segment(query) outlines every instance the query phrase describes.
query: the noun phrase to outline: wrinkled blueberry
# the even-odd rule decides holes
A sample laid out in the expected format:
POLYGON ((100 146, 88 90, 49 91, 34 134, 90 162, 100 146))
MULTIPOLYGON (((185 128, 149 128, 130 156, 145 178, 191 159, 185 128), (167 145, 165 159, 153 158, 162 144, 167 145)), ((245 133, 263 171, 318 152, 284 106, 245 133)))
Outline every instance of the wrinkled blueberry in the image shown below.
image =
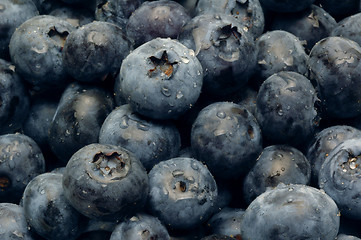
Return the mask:
POLYGON ((195 55, 193 50, 187 48, 175 40, 170 39, 156 38, 142 45, 134 50, 123 60, 118 78, 116 80, 116 86, 120 87, 114 89, 115 95, 120 94, 132 107, 137 112, 148 117, 158 119, 167 119, 176 118, 192 107, 197 100, 200 94, 203 81, 203 72, 202 67, 195 55))
POLYGON ((271 76, 263 82, 258 92, 257 101, 256 117, 261 128, 263 137, 270 142, 276 144, 286 144, 294 146, 300 146, 308 141, 314 132, 319 120, 319 115, 315 108, 317 98, 315 90, 309 79, 299 73, 286 71, 282 71, 271 76))
POLYGON ((159 122, 147 119, 144 118, 132 110, 129 104, 126 104, 114 109, 106 118, 100 130, 99 137, 99 143, 104 144, 118 145, 134 153, 135 156, 141 161, 143 165, 148 171, 156 164, 161 161, 169 159, 177 156, 181 146, 179 130, 175 126, 170 123, 159 122))
POLYGON ((85 146, 75 152, 67 164, 66 169, 63 175, 63 186, 65 196, 74 208, 87 217, 108 220, 120 220, 141 210, 147 199, 149 188, 149 182, 147 173, 139 160, 130 152, 118 146, 98 144, 94 143, 85 146))
POLYGON ((158 217, 163 224, 169 229, 194 229, 209 218, 212 213, 213 207, 216 203, 218 194, 216 182, 206 166, 197 160, 192 158, 174 158, 161 162, 154 166, 149 173, 149 182, 150 188, 148 205, 152 215, 158 217))
POLYGON ((226 14, 231 15, 237 19, 241 24, 245 26, 243 30, 249 31, 255 38, 259 36, 263 33, 265 22, 263 11, 262 7, 259 0, 213 0, 198 0, 197 4, 195 9, 196 15, 200 15, 208 13, 222 13, 226 14))
POLYGON ((51 173, 44 173, 33 178, 25 188, 23 198, 23 206, 26 218, 29 225, 36 233, 45 238, 54 240, 67 239, 76 239, 82 230, 82 222, 85 222, 85 217, 82 217, 80 213, 73 208, 65 198, 62 183, 63 174, 51 173))
POLYGON ((307 149, 306 158, 310 161, 312 170, 311 171, 311 181, 313 185, 318 186, 318 178, 320 169, 322 165, 326 158, 333 149, 338 145, 346 140, 353 138, 361 138, 361 131, 353 127, 345 125, 337 125, 328 127, 319 132, 314 136, 312 141, 307 149))
POLYGON ((84 82, 100 82, 105 80, 108 75, 113 76, 117 74, 123 59, 126 57, 131 49, 131 43, 120 28, 113 24, 99 21, 94 21, 81 27, 70 33, 65 42, 63 52, 63 62, 66 70, 74 79, 84 82))
POLYGON ((293 184, 287 185, 282 184, 276 188, 265 192, 255 199, 247 208, 244 214, 241 226, 241 235, 243 240, 252 240, 277 239, 281 240, 298 239, 315 239, 334 240, 338 233, 340 221, 339 212, 337 206, 331 197, 318 189, 309 186, 293 184))
POLYGON ((99 21, 103 21, 115 24, 124 29, 125 29, 127 23, 129 18, 134 11, 145 1, 143 0, 121 0, 123 1, 115 0, 96 0, 95 18, 99 21))
POLYGON ((15 66, 8 62, 4 60, 0 59, 0 134, 13 133, 21 128, 28 115, 30 103, 30 97, 24 82, 15 70, 15 66))
POLYGON ((11 59, 15 66, 19 74, 37 90, 49 90, 59 88, 64 88, 69 81, 62 59, 62 50, 67 36, 76 28, 65 20, 49 15, 41 15, 32 18, 26 21, 17 28, 11 38, 9 48, 11 59))
POLYGON ((159 219, 153 216, 146 214, 138 214, 117 225, 111 235, 110 240, 169 240, 170 237, 166 228, 160 221, 159 219))
POLYGON ((310 183, 311 173, 311 165, 302 152, 293 147, 286 145, 272 145, 264 148, 262 152, 258 158, 256 163, 248 173, 244 180, 243 195, 247 203, 250 203, 258 196, 267 190, 267 188, 275 188, 279 183, 290 184, 302 184, 307 185, 310 183))
POLYGON ((191 135, 191 144, 195 157, 206 164, 212 173, 217 177, 225 179, 237 178, 248 172, 250 168, 254 165, 258 156, 262 149, 262 137, 260 128, 254 116, 247 110, 242 108, 236 104, 228 102, 216 102, 204 108, 198 115, 192 126, 191 135))
POLYGON ((361 178, 361 145, 360 138, 346 140, 341 143, 331 151, 323 163, 319 171, 319 186, 337 203, 342 215, 349 218, 361 220, 361 207, 360 203, 361 199, 361 184, 360 186, 361 178))
POLYGON ((225 14, 220 14, 206 14, 195 17, 183 27, 178 37, 179 41, 189 48, 194 50, 196 55, 203 67, 204 75, 203 93, 212 96, 226 96, 236 92, 245 86, 253 72, 256 65, 256 58, 255 43, 252 36, 244 30, 244 26, 239 21, 233 17, 225 14))
POLYGON ((181 29, 191 18, 188 14, 186 10, 183 6, 176 2, 171 0, 158 0, 156 1, 146 1, 133 12, 129 18, 126 28, 127 36, 134 40, 135 46, 138 46, 149 41, 158 37, 163 38, 168 38, 176 39, 181 29))
POLYGON ((19 134, 12 134, 0 135, 0 202, 13 202, 18 203, 26 186, 33 178, 42 173, 45 172, 45 160, 39 147, 33 139, 25 135, 17 133, 19 134))
POLYGON ((73 153, 74 153, 82 147, 88 144, 98 142, 100 129, 107 115, 112 111, 114 103, 111 93, 102 88, 78 83, 74 83, 69 85, 63 93, 54 116, 50 125, 48 141, 51 148, 62 164, 65 165, 73 153))

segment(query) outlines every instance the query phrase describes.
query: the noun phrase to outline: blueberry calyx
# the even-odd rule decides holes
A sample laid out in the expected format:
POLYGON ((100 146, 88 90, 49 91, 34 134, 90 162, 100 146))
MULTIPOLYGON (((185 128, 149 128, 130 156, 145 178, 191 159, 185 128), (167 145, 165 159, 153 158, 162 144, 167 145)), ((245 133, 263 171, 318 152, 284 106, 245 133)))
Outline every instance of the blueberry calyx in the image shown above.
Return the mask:
POLYGON ((6 176, 0 176, 0 191, 4 191, 8 188, 10 187, 11 183, 10 179, 6 176))
POLYGON ((218 31, 214 32, 215 36, 216 35, 213 39, 213 45, 219 48, 219 54, 218 52, 219 57, 225 61, 230 62, 232 62, 238 60, 240 56, 240 52, 239 49, 234 47, 234 45, 240 45, 239 43, 242 36, 238 30, 237 26, 233 26, 232 24, 229 24, 224 26, 218 31))
POLYGON ((92 162, 92 166, 91 177, 101 182, 110 182, 120 180, 125 177, 126 177, 130 169, 130 163, 129 158, 120 153, 116 152, 112 152, 108 153, 99 152, 94 155, 92 162))
POLYGON ((53 40, 58 43, 61 47, 61 51, 63 49, 67 36, 68 38, 69 32, 67 31, 60 31, 54 26, 53 26, 49 28, 48 36, 53 40))
POLYGON ((169 59, 167 51, 164 50, 161 56, 156 56, 157 54, 154 56, 149 57, 149 59, 154 66, 154 68, 150 69, 148 72, 148 73, 150 77, 154 77, 156 75, 161 74, 161 75, 165 74, 168 80, 171 77, 174 71, 175 70, 173 66, 178 63, 176 60, 171 60, 169 59))

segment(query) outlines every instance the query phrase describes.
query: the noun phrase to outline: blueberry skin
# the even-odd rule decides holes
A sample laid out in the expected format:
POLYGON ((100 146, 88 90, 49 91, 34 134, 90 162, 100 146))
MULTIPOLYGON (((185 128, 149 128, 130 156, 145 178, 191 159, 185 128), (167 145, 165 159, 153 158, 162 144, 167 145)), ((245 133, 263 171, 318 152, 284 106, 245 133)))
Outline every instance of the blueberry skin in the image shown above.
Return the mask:
POLYGON ((360 204, 361 198, 360 175, 361 177, 360 158, 361 147, 360 138, 355 138, 344 141, 331 151, 319 170, 319 186, 337 203, 342 215, 352 219, 361 220, 361 209, 360 204))
POLYGON ((73 154, 67 165, 63 177, 63 186, 65 196, 74 208, 84 215, 92 219, 113 220, 120 220, 141 210, 146 203, 149 190, 149 180, 146 171, 139 160, 130 152, 118 146, 100 144, 94 143, 85 146, 73 154))
POLYGON ((243 182, 243 196, 248 204, 252 202, 255 198, 267 190, 267 188, 275 188, 279 183, 290 184, 302 184, 307 185, 310 183, 311 175, 311 164, 301 151, 293 147, 286 145, 272 145, 263 149, 262 152, 258 158, 256 163, 248 173, 243 182))
POLYGON ((183 158, 179 157, 163 161, 154 166, 148 175, 150 188, 148 206, 151 213, 155 216, 169 229, 194 229, 209 218, 213 211, 213 207, 216 203, 218 195, 216 182, 206 166, 197 160, 192 158, 183 158))
POLYGON ((177 156, 181 146, 180 134, 177 128, 169 122, 160 122, 144 118, 132 110, 129 104, 126 104, 114 109, 106 118, 100 130, 99 137, 99 143, 104 144, 118 145, 134 153, 134 154, 142 163, 145 168, 149 171, 153 166, 161 161, 176 157, 177 156))
POLYGON ((261 6, 267 10, 268 10, 281 13, 294 12, 302 11, 303 10, 310 6, 312 6, 310 5, 316 1, 314 0, 306 0, 302 1, 294 0, 260 0, 261 6))
POLYGON ((359 30, 361 26, 361 13, 356 13, 358 14, 355 14, 345 18, 336 24, 338 25, 333 28, 333 29, 331 33, 331 36, 337 36, 346 38, 352 40, 356 42, 360 45, 361 43, 360 30, 359 30))
POLYGON ((338 233, 340 221, 339 212, 336 204, 328 195, 318 189, 308 186, 295 184, 285 185, 280 183, 277 187, 262 194, 258 197, 249 205, 245 211, 241 227, 241 233, 242 239, 249 240, 280 239, 278 240, 303 239, 315 239, 334 240, 338 233))
POLYGON ((263 33, 265 24, 265 20, 263 10, 259 0, 233 0, 229 1, 225 0, 198 0, 195 10, 196 15, 200 15, 210 13, 223 13, 235 17, 239 22, 245 26, 244 29, 248 31, 256 38, 263 33))
POLYGON ((244 30, 244 26, 236 19, 228 14, 205 14, 195 17, 183 27, 181 32, 179 33, 178 40, 187 47, 194 50, 197 57, 202 65, 204 73, 204 86, 201 93, 212 96, 223 97, 236 92, 244 87, 253 73, 256 63, 256 58, 255 43, 252 36, 244 30))
POLYGON ((310 161, 312 170, 311 173, 311 183, 316 186, 318 186, 318 178, 320 169, 323 163, 331 151, 338 145, 346 140, 353 138, 361 138, 361 131, 351 126, 343 125, 336 125, 324 129, 316 134, 307 149, 306 156, 309 161, 310 161))
POLYGON ((360 240, 360 238, 357 238, 359 237, 343 234, 339 234, 336 239, 337 240, 360 240))
POLYGON ((27 184, 36 176, 44 172, 45 172, 45 160, 39 147, 33 139, 25 135, 17 133, 18 134, 10 134, 0 135, 0 202, 11 202, 18 203, 27 184))
POLYGON ((165 226, 161 223, 159 219, 153 216, 146 214, 140 213, 136 215, 117 225, 112 234, 109 240, 155 240, 153 239, 160 240, 169 240, 170 238, 169 234, 165 226))
POLYGON ((11 59, 21 76, 37 90, 49 90, 59 88, 64 88, 69 81, 68 76, 63 64, 62 55, 62 50, 66 39, 69 33, 73 31, 75 27, 63 19, 48 15, 41 15, 32 18, 26 21, 17 28, 11 38, 9 48, 11 59))
POLYGON ((50 126, 48 139, 51 149, 58 158, 61 163, 65 166, 70 157, 78 150, 85 145, 98 142, 100 129, 105 119, 114 107, 114 101, 110 92, 100 87, 78 83, 74 83, 69 85, 63 93, 58 105, 57 109, 50 126))
POLYGON ((319 115, 315 108, 317 97, 315 90, 309 79, 299 73, 286 71, 282 71, 271 76, 263 82, 258 92, 257 101, 256 117, 262 131, 262 136, 271 143, 276 144, 286 144, 294 146, 300 146, 306 142, 311 137, 314 132, 319 120, 319 115))
POLYGON ((13 133, 21 128, 23 123, 26 119, 28 115, 29 111, 30 103, 30 97, 24 82, 15 69, 15 66, 10 62, 0 59, 0 125, 0 134, 13 133))
POLYGON ((234 240, 235 238, 228 236, 216 234, 212 235, 201 238, 201 240, 234 240))
POLYGON ((124 29, 125 29, 129 18, 134 11, 145 1, 143 0, 121 0, 123 1, 115 0, 96 0, 95 18, 99 21, 103 21, 115 24, 124 29))
POLYGON ((278 14, 275 15, 270 24, 270 30, 283 30, 292 33, 302 41, 306 41, 305 49, 308 54, 312 48, 318 41, 331 35, 331 33, 337 25, 336 20, 327 12, 322 8, 315 5, 311 5, 310 7, 298 13, 278 14))
POLYGON ((1 225, 0 238, 3 240, 13 240, 17 239, 28 240, 33 240, 33 239, 28 229, 28 227, 24 213, 24 209, 20 206, 16 204, 10 203, 0 203, 0 219, 1 225))
POLYGON ((88 24, 95 20, 94 14, 91 10, 84 8, 78 8, 75 6, 70 6, 66 5, 68 6, 57 7, 48 14, 50 15, 61 18, 67 21, 75 27, 78 28, 81 26, 88 24))
POLYGON ((191 18, 184 7, 175 1, 169 0, 158 0, 156 1, 146 1, 143 3, 132 13, 126 26, 127 36, 134 40, 135 47, 139 46, 144 43, 156 38, 168 38, 176 39, 182 27, 191 20, 191 18))
POLYGON ((84 217, 70 205, 67 199, 65 198, 62 183, 63 174, 55 173, 43 173, 32 179, 24 190, 23 201, 23 206, 26 219, 29 225, 36 233, 45 238, 54 240, 67 239, 75 239, 81 232, 86 222, 84 217))
POLYGON ((357 90, 357 89, 361 87, 361 68, 359 67, 361 62, 361 48, 355 41, 340 37, 328 37, 318 42, 311 50, 309 57, 308 65, 311 71, 310 78, 316 81, 318 94, 322 104, 322 109, 325 117, 332 118, 350 118, 361 114, 361 98, 357 90))
POLYGON ((242 224, 242 221, 245 210, 237 208, 231 208, 227 207, 222 209, 219 213, 214 214, 207 223, 207 225, 210 229, 210 233, 214 234, 224 235, 238 239, 237 238, 241 237, 241 232, 240 228, 242 224))
POLYGON ((23 0, 19 1, 13 0, 3 0, 0 4, 0 30, 1 28, 0 35, 0 59, 10 59, 9 50, 9 43, 12 35, 17 27, 27 20, 35 16, 40 15, 33 1, 31 0, 23 0))
POLYGON ((201 65, 195 55, 193 50, 187 48, 175 40, 169 39, 157 38, 140 46, 130 53, 123 61, 115 85, 120 87, 114 89, 114 93, 123 97, 132 107, 137 112, 147 117, 155 119, 170 119, 177 118, 191 108, 198 98, 201 91, 203 80, 203 70, 201 65))
POLYGON ((34 99, 30 107, 28 116, 24 122, 23 126, 23 130, 24 134, 32 138, 39 146, 43 151, 49 148, 48 140, 49 130, 58 105, 58 101, 46 100, 41 98, 39 99, 34 99))
POLYGON ((263 34, 256 40, 257 62, 255 76, 260 83, 272 75, 281 71, 292 71, 302 74, 300 75, 308 76, 308 67, 307 65, 308 57, 302 44, 300 40, 293 34, 283 30, 272 30, 274 31, 269 31, 263 34))
POLYGON ((82 82, 102 82, 108 75, 115 76, 119 71, 120 66, 123 60, 128 54, 132 48, 131 43, 120 28, 116 25, 106 22, 94 21, 81 27, 70 33, 65 42, 63 52, 62 50, 64 66, 67 72, 75 79, 82 82))
POLYGON ((248 172, 255 162, 257 157, 262 149, 262 137, 260 128, 254 116, 249 111, 234 103, 226 102, 217 102, 207 106, 201 110, 193 124, 191 132, 191 146, 196 158, 205 163, 213 174, 217 177, 225 179, 230 179, 237 178, 248 172))

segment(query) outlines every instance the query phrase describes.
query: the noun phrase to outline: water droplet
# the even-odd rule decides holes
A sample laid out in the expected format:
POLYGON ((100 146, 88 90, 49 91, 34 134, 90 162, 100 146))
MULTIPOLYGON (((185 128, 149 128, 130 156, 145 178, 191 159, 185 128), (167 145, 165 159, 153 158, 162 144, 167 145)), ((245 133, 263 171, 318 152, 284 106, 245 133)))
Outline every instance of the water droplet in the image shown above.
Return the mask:
POLYGON ((66 136, 70 135, 70 131, 68 129, 65 131, 65 135, 68 135, 66 136))
POLYGON ((354 170, 355 168, 356 170, 357 165, 355 161, 352 161, 349 165, 350 169, 354 170))
POLYGON ((283 116, 284 114, 283 110, 281 109, 279 109, 277 113, 279 116, 283 116))
POLYGON ((285 171, 285 168, 283 167, 280 169, 283 171, 285 171))
POLYGON ((293 191, 294 190, 291 186, 288 190, 289 191, 293 191))
POLYGON ((194 162, 192 162, 191 165, 192 169, 197 170, 199 169, 199 166, 194 162))
POLYGON ((187 64, 191 61, 189 59, 185 57, 181 57, 182 62, 187 64))
POLYGON ((195 82, 193 82, 193 87, 196 88, 197 87, 197 83, 195 82))
POLYGON ((128 128, 129 124, 129 117, 127 116, 122 116, 120 121, 119 126, 120 128, 124 129, 128 128))
POLYGON ((217 118, 218 117, 222 119, 224 119, 226 117, 226 113, 222 111, 223 112, 217 112, 216 116, 217 114, 217 118))
POLYGON ((150 128, 148 125, 140 123, 137 123, 137 128, 140 130, 144 131, 148 131, 150 128))
POLYGON ((292 203, 294 201, 292 200, 294 199, 291 198, 287 199, 288 204, 289 203, 292 203))
POLYGON ((176 98, 179 99, 183 97, 184 96, 182 92, 180 91, 178 91, 176 95, 176 98))
POLYGON ((161 91, 164 96, 169 97, 171 96, 171 92, 168 88, 164 87, 162 87, 161 91))
POLYGON ((40 194, 43 195, 45 194, 45 190, 43 189, 41 189, 40 194))

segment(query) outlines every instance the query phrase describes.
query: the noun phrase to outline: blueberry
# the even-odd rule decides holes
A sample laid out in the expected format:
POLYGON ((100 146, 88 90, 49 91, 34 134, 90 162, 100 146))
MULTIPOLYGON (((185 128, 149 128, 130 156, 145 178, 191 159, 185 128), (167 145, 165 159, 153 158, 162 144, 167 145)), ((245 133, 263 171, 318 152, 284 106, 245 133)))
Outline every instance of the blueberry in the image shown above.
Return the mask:
POLYGON ((333 17, 322 8, 315 5, 311 5, 310 7, 300 12, 294 13, 276 14, 272 20, 270 24, 271 30, 283 30, 289 32, 293 34, 301 40, 307 42, 305 47, 307 54, 317 42, 326 37, 330 36, 331 32, 336 27, 337 23, 333 17))
POLYGON ((176 39, 180 30, 191 18, 188 14, 186 10, 183 6, 176 2, 171 0, 159 0, 155 1, 146 1, 139 6, 131 15, 127 24, 126 28, 127 36, 134 40, 135 46, 138 46, 149 41, 158 37, 161 38, 168 38, 176 39))
POLYGON ((23 198, 23 206, 26 218, 29 225, 36 233, 45 238, 54 240, 61 239, 75 239, 80 233, 85 222, 85 218, 71 206, 65 197, 62 184, 62 174, 52 173, 44 173, 33 178, 25 188, 23 198))
POLYGON ((313 185, 318 186, 318 178, 320 169, 323 163, 331 151, 338 145, 346 140, 353 138, 361 138, 361 131, 353 127, 345 125, 336 125, 334 126, 328 127, 319 132, 314 136, 312 141, 307 149, 306 158, 310 161, 312 169, 311 174, 311 181, 313 185))
POLYGON ((156 38, 142 45, 134 50, 123 60, 118 78, 117 77, 115 85, 120 87, 114 89, 115 95, 120 94, 132 107, 137 112, 144 116, 156 119, 169 119, 176 118, 192 107, 199 97, 203 80, 203 70, 201 64, 195 56, 194 51, 185 47, 177 41, 170 39, 156 38))
POLYGON ((115 109, 106 118, 100 130, 99 137, 99 143, 106 144, 118 145, 134 153, 136 157, 140 160, 145 168, 149 170, 156 164, 161 161, 169 159, 177 156, 181 146, 181 142, 179 131, 173 124, 146 119, 133 111, 128 103, 115 109))
POLYGON ((74 208, 84 215, 90 218, 109 220, 120 220, 140 210, 146 202, 149 189, 149 182, 147 174, 140 161, 130 152, 120 147, 111 145, 106 145, 94 143, 83 147, 73 154, 67 165, 63 177, 63 186, 65 196, 74 208))
POLYGON ((20 75, 36 89, 44 91, 57 88, 64 88, 69 81, 62 59, 62 50, 66 39, 70 32, 76 28, 65 20, 49 15, 41 15, 29 19, 20 25, 15 31, 11 38, 9 46, 10 56, 20 75))
POLYGON ((191 145, 196 158, 206 164, 212 173, 217 177, 225 179, 237 178, 248 172, 250 168, 254 165, 258 156, 262 149, 262 137, 260 128, 254 116, 247 110, 242 108, 236 104, 228 102, 216 102, 204 108, 198 115, 192 126, 191 135, 191 145))
POLYGON ((18 27, 24 22, 29 19, 38 15, 39 13, 33 1, 31 0, 20 0, 22 1, 14 0, 2 0, 0 4, 0 58, 5 59, 10 59, 9 50, 9 43, 12 35, 17 27, 18 27))
POLYGON ((331 33, 332 36, 338 36, 346 38, 352 40, 356 42, 360 45, 361 43, 361 37, 359 36, 360 32, 359 27, 360 29, 361 23, 361 13, 356 13, 358 14, 355 14, 345 18, 337 23, 337 26, 334 27, 331 33))
POLYGON ((253 73, 256 63, 256 58, 255 43, 252 36, 244 30, 244 26, 239 21, 233 17, 225 14, 220 14, 205 14, 195 17, 183 27, 178 37, 179 41, 189 48, 194 50, 197 57, 201 63, 204 71, 204 81, 203 94, 219 97, 223 97, 236 92, 244 87, 253 73))
POLYGON ((295 0, 260 0, 260 2, 265 9, 268 10, 277 12, 281 13, 290 12, 296 12, 301 11, 305 9, 315 2, 315 0, 306 0, 299 2, 301 1, 295 0))
POLYGON ((227 207, 222 209, 219 213, 214 214, 211 218, 207 223, 208 228, 209 228, 211 233, 214 234, 224 235, 236 238, 237 239, 241 237, 241 232, 240 228, 242 224, 242 221, 245 210, 237 208, 231 208, 227 207))
POLYGON ((263 82, 258 92, 257 101, 256 117, 261 128, 263 137, 272 144, 286 144, 294 146, 300 146, 306 142, 311 137, 314 132, 319 120, 319 115, 315 108, 317 98, 315 90, 309 79, 299 73, 286 71, 282 71, 271 76, 263 82))
POLYGON ((360 138, 355 138, 353 139, 345 140, 331 151, 323 163, 319 172, 319 186, 337 203, 342 215, 349 218, 361 220, 361 209, 360 205, 361 197, 361 192, 360 181, 361 171, 360 164, 361 160, 360 156, 361 148, 360 138))
POLYGON ((64 166, 73 154, 82 147, 88 144, 98 142, 100 129, 107 115, 112 111, 114 103, 110 92, 100 87, 78 83, 74 83, 69 85, 63 93, 54 116, 50 125, 49 134, 48 138, 51 149, 55 154, 64 166))
POLYGON ((42 173, 45 172, 45 160, 39 147, 33 139, 25 135, 17 133, 19 134, 10 134, 0 135, 0 202, 11 202, 18 203, 26 186, 33 178, 42 173))
POLYGON ((53 10, 48 14, 50 15, 61 18, 67 21, 75 27, 77 28, 86 24, 90 23, 95 20, 93 12, 88 9, 84 8, 78 8, 71 6, 64 6, 62 7, 58 7, 53 10))
POLYGON ((267 188, 275 188, 279 183, 290 184, 302 184, 307 185, 310 183, 311 173, 311 165, 302 152, 295 148, 287 145, 272 145, 263 149, 263 150, 258 158, 256 163, 248 173, 244 180, 243 195, 247 203, 250 203, 258 196, 267 190, 267 188))
POLYGON ((126 57, 131 49, 131 43, 120 28, 113 24, 105 22, 94 21, 77 29, 69 34, 64 45, 63 54, 63 61, 66 71, 74 78, 79 81, 86 82, 99 82, 104 81, 108 75, 113 76, 117 74, 123 59, 126 57))
POLYGON ((357 238, 359 237, 343 234, 339 234, 336 239, 337 240, 360 240, 360 238, 357 238))
POLYGON ((308 56, 305 51, 304 47, 299 39, 293 34, 283 30, 272 30, 274 31, 269 31, 261 35, 256 41, 257 61, 257 65, 255 73, 255 77, 260 83, 272 75, 281 71, 292 71, 302 74, 300 75, 308 76, 308 65, 307 67, 308 56))
POLYGON ((0 134, 13 133, 21 128, 29 113, 30 99, 26 86, 22 78, 20 77, 15 69, 15 66, 8 62, 4 60, 0 59, 0 125, 0 134))
POLYGON ((255 38, 261 35, 263 32, 265 24, 265 20, 263 10, 259 0, 204 0, 198 0, 197 4, 195 9, 196 15, 200 15, 208 13, 222 13, 226 14, 231 15, 237 19, 240 23, 244 25, 246 30, 250 32, 255 38))
POLYGON ((24 208, 16 204, 10 203, 0 203, 0 223, 1 228, 0 233, 0 238, 4 240, 20 239, 27 240, 33 240, 33 239, 28 229, 28 227, 24 213, 24 208))
POLYGON ((312 49, 309 56, 308 65, 311 71, 310 77, 317 82, 317 89, 319 97, 322 102, 322 109, 325 117, 332 118, 350 118, 361 114, 361 98, 357 90, 357 89, 361 87, 361 77, 360 79, 361 70, 358 66, 360 65, 361 52, 361 48, 355 41, 340 37, 327 37, 318 42, 312 49))
POLYGON ((148 204, 150 212, 155 216, 159 218, 162 223, 169 229, 194 229, 209 218, 213 212, 213 206, 216 203, 218 194, 216 182, 206 166, 197 160, 192 158, 173 158, 161 162, 154 166, 149 173, 149 183, 150 187, 148 204))
POLYGON ((146 214, 138 214, 117 225, 111 235, 110 240, 169 240, 170 238, 169 234, 166 228, 156 217, 146 214))
POLYGON ((340 222, 339 212, 337 206, 331 197, 318 189, 309 186, 293 184, 288 185, 280 184, 277 188, 267 191, 259 196, 249 205, 245 211, 241 227, 241 233, 242 239, 248 240, 281 239, 322 239, 333 240, 337 236, 340 222))
POLYGON ((96 0, 95 18, 99 21, 103 21, 115 24, 124 29, 125 29, 127 23, 129 18, 134 11, 145 1, 143 0, 121 0, 123 1, 115 0, 96 0))

